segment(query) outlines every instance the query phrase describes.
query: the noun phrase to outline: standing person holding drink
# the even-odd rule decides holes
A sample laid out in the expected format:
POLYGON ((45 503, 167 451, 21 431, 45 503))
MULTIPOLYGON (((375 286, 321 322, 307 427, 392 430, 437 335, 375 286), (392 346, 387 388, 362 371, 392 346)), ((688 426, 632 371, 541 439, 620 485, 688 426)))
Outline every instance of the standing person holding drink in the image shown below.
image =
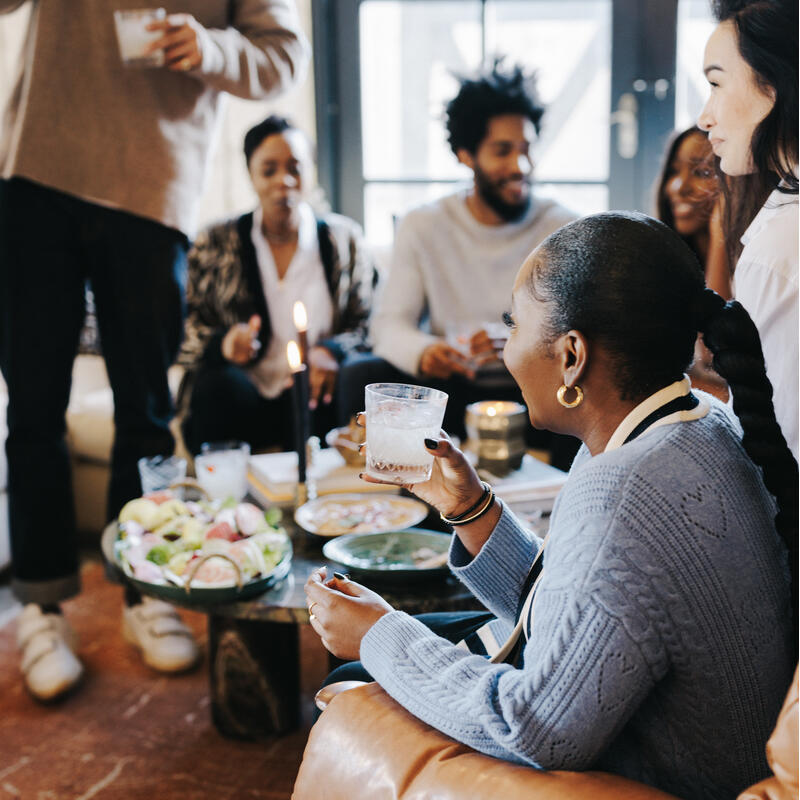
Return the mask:
MULTIPOLYGON (((83 669, 73 651, 71 633, 58 604, 79 591, 77 547, 64 418, 69 396, 71 370, 83 321, 85 281, 92 284, 102 347, 115 402, 115 434, 107 513, 113 519, 123 504, 140 493, 137 459, 172 452, 175 444, 168 426, 173 410, 166 374, 177 353, 182 334, 186 259, 223 92, 257 100, 275 96, 303 76, 309 52, 291 0, 244 0, 235 4, 214 0, 169 1, 164 17, 149 24, 147 55, 162 52, 163 67, 136 68, 123 66, 115 34, 114 11, 128 5, 120 0, 30 1, 31 15, 20 79, 5 118, 0 147, 0 366, 9 391, 7 443, 13 591, 26 606, 17 628, 27 689, 42 700, 58 696, 77 683, 83 669), (81 64, 80 77, 71 65, 81 64)), ((151 666, 168 672, 186 668, 197 660, 198 648, 172 607, 131 596, 124 613, 126 634, 151 666)), ((1 0, 0 11, 7 12, 23 4, 18 0, 1 0)))

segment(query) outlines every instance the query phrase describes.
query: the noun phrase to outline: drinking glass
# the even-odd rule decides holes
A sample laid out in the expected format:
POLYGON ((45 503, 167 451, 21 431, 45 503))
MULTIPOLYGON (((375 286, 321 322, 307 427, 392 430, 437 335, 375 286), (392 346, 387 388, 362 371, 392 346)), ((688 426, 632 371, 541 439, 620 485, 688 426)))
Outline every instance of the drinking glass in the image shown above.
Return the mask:
POLYGON ((232 498, 237 502, 243 499, 248 490, 247 473, 250 451, 250 444, 239 442, 218 442, 214 443, 202 443, 201 454, 194 459, 197 481, 212 499, 224 499, 232 498))
POLYGON ((151 8, 147 9, 123 10, 114 11, 115 26, 121 60, 126 67, 160 67, 164 65, 164 53, 161 49, 150 53, 145 52, 148 45, 164 33, 160 31, 147 31, 146 26, 150 23, 166 17, 166 11, 162 8, 151 8))
POLYGON ((366 474, 383 481, 400 484, 425 482, 431 478, 433 456, 426 450, 423 439, 428 438, 438 438, 448 398, 447 393, 426 387, 404 384, 381 383, 368 385, 365 390, 366 428, 366 474))
POLYGON ((185 478, 187 465, 186 460, 175 456, 166 457, 159 455, 152 457, 145 457, 138 460, 138 464, 142 493, 147 494, 166 489, 172 484, 185 478))
POLYGON ((470 367, 474 366, 471 348, 471 338, 478 329, 478 325, 468 322, 451 321, 446 324, 446 342, 463 356, 467 363, 470 367))

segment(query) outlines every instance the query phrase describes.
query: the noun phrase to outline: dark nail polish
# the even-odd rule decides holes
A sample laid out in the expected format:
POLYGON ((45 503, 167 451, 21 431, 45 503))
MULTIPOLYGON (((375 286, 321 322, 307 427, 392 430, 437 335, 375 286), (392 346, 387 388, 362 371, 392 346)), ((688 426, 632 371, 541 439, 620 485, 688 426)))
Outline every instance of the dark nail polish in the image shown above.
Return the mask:
POLYGON ((333 576, 337 579, 341 581, 344 581, 348 579, 348 575, 340 573, 335 571, 334 573, 333 571, 333 576))
POLYGON ((425 438, 424 441, 425 446, 430 449, 437 449, 439 442, 435 440, 429 438, 425 438))

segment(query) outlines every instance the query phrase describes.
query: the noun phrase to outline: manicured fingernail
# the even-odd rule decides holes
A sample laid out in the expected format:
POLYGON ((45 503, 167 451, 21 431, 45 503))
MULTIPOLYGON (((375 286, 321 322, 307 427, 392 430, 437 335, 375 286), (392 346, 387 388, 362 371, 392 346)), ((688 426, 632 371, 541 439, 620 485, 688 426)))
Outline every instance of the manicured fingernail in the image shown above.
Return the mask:
POLYGON ((425 438, 424 441, 425 446, 430 449, 437 449, 439 442, 435 440, 429 438, 425 438))
POLYGON ((337 579, 341 581, 345 581, 348 579, 348 575, 344 574, 334 571, 333 576, 337 579))

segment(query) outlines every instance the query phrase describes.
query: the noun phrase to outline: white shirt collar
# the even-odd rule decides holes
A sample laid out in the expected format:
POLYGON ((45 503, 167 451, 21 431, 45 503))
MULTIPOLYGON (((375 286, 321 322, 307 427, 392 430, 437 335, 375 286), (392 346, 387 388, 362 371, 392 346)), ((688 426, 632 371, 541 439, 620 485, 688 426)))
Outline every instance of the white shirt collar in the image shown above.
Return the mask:
POLYGON ((783 192, 776 188, 770 194, 764 204, 755 216, 740 238, 742 244, 747 245, 752 238, 759 232, 782 207, 789 205, 798 205, 798 195, 783 192))
MULTIPOLYGON (((681 380, 677 381, 655 392, 635 407, 622 421, 612 435, 603 452, 609 452, 622 446, 628 437, 642 421, 655 411, 670 402, 678 398, 689 394, 691 390, 691 383, 687 375, 681 380)), ((709 405, 701 399, 694 409, 675 412, 657 420, 640 435, 644 434, 657 427, 668 424, 702 418, 709 412, 709 405)))
MULTIPOLYGON (((316 253, 318 249, 316 218, 310 205, 304 202, 299 207, 299 213, 300 217, 298 231, 298 253, 316 253)), ((271 260, 271 251, 262 228, 263 218, 263 210, 259 204, 253 212, 253 223, 251 237, 258 253, 268 254, 271 260)))

